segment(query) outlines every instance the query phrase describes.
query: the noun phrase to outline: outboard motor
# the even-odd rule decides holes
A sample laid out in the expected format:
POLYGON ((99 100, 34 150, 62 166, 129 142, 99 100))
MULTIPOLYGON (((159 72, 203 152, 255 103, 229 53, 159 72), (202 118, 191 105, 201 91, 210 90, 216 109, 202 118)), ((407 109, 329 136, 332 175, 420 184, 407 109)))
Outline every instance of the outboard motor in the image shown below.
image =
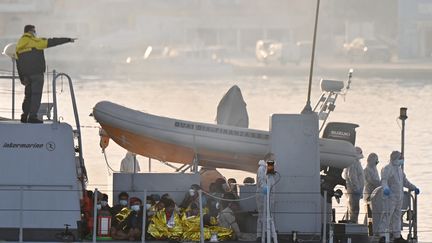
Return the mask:
POLYGON ((360 126, 359 125, 351 123, 331 122, 332 123, 328 123, 323 133, 323 138, 333 139, 338 140, 344 140, 349 142, 355 145, 356 136, 356 132, 355 129, 360 126))
MULTIPOLYGON (((327 191, 328 195, 327 202, 331 204, 331 199, 334 195, 337 200, 341 197, 340 192, 335 192, 334 189, 338 184, 345 186, 345 180, 341 177, 343 169, 331 167, 321 167, 322 174, 321 175, 321 192, 327 191)), ((355 129, 360 126, 359 125, 351 123, 331 122, 333 123, 328 123, 324 130, 322 138, 340 140, 344 140, 349 142, 355 145, 356 135, 355 129)))

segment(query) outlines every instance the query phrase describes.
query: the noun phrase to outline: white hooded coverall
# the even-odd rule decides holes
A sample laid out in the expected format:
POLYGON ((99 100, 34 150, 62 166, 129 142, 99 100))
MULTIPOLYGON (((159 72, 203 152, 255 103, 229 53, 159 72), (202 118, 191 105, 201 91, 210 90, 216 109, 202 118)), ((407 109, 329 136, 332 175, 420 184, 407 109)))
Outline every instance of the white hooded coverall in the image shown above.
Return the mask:
MULTIPOLYGON (((275 176, 271 174, 267 175, 267 163, 263 160, 259 160, 259 167, 257 171, 257 175, 256 182, 257 180, 256 188, 257 186, 256 195, 256 201, 258 214, 257 225, 257 237, 262 237, 262 229, 263 225, 266 225, 265 209, 266 203, 266 194, 262 192, 264 191, 268 184, 270 188, 270 195, 270 212, 274 207, 274 197, 271 192, 273 187, 275 183, 275 176)), ((275 232, 274 223, 272 218, 270 224, 271 229, 271 233, 275 238, 275 232)))
POLYGON ((346 186, 348 201, 348 220, 357 224, 360 207, 359 206, 359 202, 362 197, 363 190, 364 186, 364 178, 363 169, 358 158, 352 165, 345 169, 344 177, 346 181, 346 186))
POLYGON ((138 172, 140 171, 140 167, 137 159, 135 154, 131 152, 127 152, 124 158, 122 159, 120 168, 120 172, 127 173, 131 173, 138 172), (134 165, 135 163, 135 167, 134 165))
POLYGON ((398 162, 398 159, 394 159, 381 170, 381 184, 383 188, 390 188, 390 196, 384 196, 384 212, 382 216, 381 224, 379 228, 379 232, 381 236, 385 236, 386 228, 391 227, 388 232, 392 233, 394 238, 399 238, 401 235, 401 211, 403 199, 403 187, 406 187, 411 190, 415 190, 416 186, 414 185, 407 179, 405 174, 402 170, 398 162))
POLYGON ((371 153, 368 157, 367 161, 367 165, 364 170, 365 185, 364 190, 364 195, 366 200, 369 200, 372 193, 375 189, 376 188, 380 186, 380 180, 379 173, 376 166, 378 159, 377 155, 375 153, 371 153))

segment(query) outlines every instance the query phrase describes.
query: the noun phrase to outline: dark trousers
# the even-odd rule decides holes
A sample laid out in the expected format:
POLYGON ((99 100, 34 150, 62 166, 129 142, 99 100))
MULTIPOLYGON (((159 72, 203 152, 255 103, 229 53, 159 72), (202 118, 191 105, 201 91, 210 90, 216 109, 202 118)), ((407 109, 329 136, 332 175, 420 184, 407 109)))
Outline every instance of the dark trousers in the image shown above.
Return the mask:
POLYGON ((23 114, 28 115, 32 117, 36 117, 41 103, 42 94, 44 82, 44 77, 43 73, 39 74, 31 75, 23 77, 22 83, 25 85, 25 96, 22 105, 23 114))

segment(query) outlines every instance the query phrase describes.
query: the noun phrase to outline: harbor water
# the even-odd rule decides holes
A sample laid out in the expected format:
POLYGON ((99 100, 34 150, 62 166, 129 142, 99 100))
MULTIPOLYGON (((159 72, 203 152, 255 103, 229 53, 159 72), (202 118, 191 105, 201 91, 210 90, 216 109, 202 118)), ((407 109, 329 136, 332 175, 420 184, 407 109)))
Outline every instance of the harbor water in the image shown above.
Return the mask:
MULTIPOLYGON (((232 85, 239 85, 247 105, 250 128, 268 130, 270 115, 276 113, 298 113, 304 108, 307 92, 307 77, 242 76, 212 79, 205 77, 193 79, 139 80, 120 79, 112 80, 93 79, 78 77, 71 73, 73 79, 82 129, 84 156, 89 178, 89 189, 97 188, 111 195, 112 172, 108 167, 99 146, 98 125, 90 114, 94 105, 99 101, 106 100, 138 110, 167 117, 211 123, 215 122, 217 104, 224 94, 232 85)), ((354 73, 353 83, 346 97, 338 97, 335 112, 330 115, 329 121, 348 122, 359 124, 357 131, 357 145, 362 147, 365 157, 372 152, 378 153, 379 158, 378 171, 388 162, 390 152, 401 148, 401 124, 398 118, 400 107, 408 107, 408 119, 406 123, 405 172, 410 181, 420 188, 419 203, 419 235, 420 241, 432 240, 432 227, 429 223, 432 219, 432 190, 430 186, 432 175, 432 168, 429 164, 432 158, 432 114, 429 106, 432 102, 432 84, 428 80, 370 79, 356 78, 354 73)), ((57 91, 59 106, 59 116, 72 124, 73 119, 67 85, 59 82, 57 91)), ((0 85, 1 116, 10 117, 11 107, 10 81, 1 80, 0 85)), ((106 151, 109 165, 115 170, 120 169, 120 162, 126 151, 111 141, 106 151)), ((148 159, 138 156, 142 172, 150 171, 157 172, 169 172, 174 170, 155 161, 149 166, 148 159)), ((225 178, 235 177, 239 183, 246 177, 255 175, 245 172, 220 169, 225 178)), ((16 88, 16 113, 15 117, 19 117, 24 88, 18 82, 16 88)), ((312 105, 319 98, 319 77, 315 77, 312 92, 312 105)), ((345 212, 343 197, 340 205, 334 204, 340 219, 345 212)), ((346 80, 345 73, 338 76, 325 78, 346 80)), ((43 101, 48 102, 48 95, 44 95, 43 101)), ((362 162, 363 168, 366 164, 366 157, 362 162)), ((51 85, 46 82, 45 91, 51 85)))

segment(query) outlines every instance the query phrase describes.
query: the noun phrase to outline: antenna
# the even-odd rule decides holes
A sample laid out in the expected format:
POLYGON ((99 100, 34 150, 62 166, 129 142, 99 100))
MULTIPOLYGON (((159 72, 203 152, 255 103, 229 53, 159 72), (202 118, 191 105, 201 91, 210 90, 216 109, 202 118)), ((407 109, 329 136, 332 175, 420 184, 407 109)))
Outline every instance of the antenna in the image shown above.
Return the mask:
POLYGON ((315 17, 315 21, 314 30, 312 47, 311 62, 310 67, 309 80, 308 93, 307 100, 306 104, 301 113, 304 114, 312 113, 311 100, 310 102, 311 93, 312 77, 313 73, 314 61, 315 54, 316 38, 318 22, 319 10, 320 0, 317 0, 317 4, 315 17))

